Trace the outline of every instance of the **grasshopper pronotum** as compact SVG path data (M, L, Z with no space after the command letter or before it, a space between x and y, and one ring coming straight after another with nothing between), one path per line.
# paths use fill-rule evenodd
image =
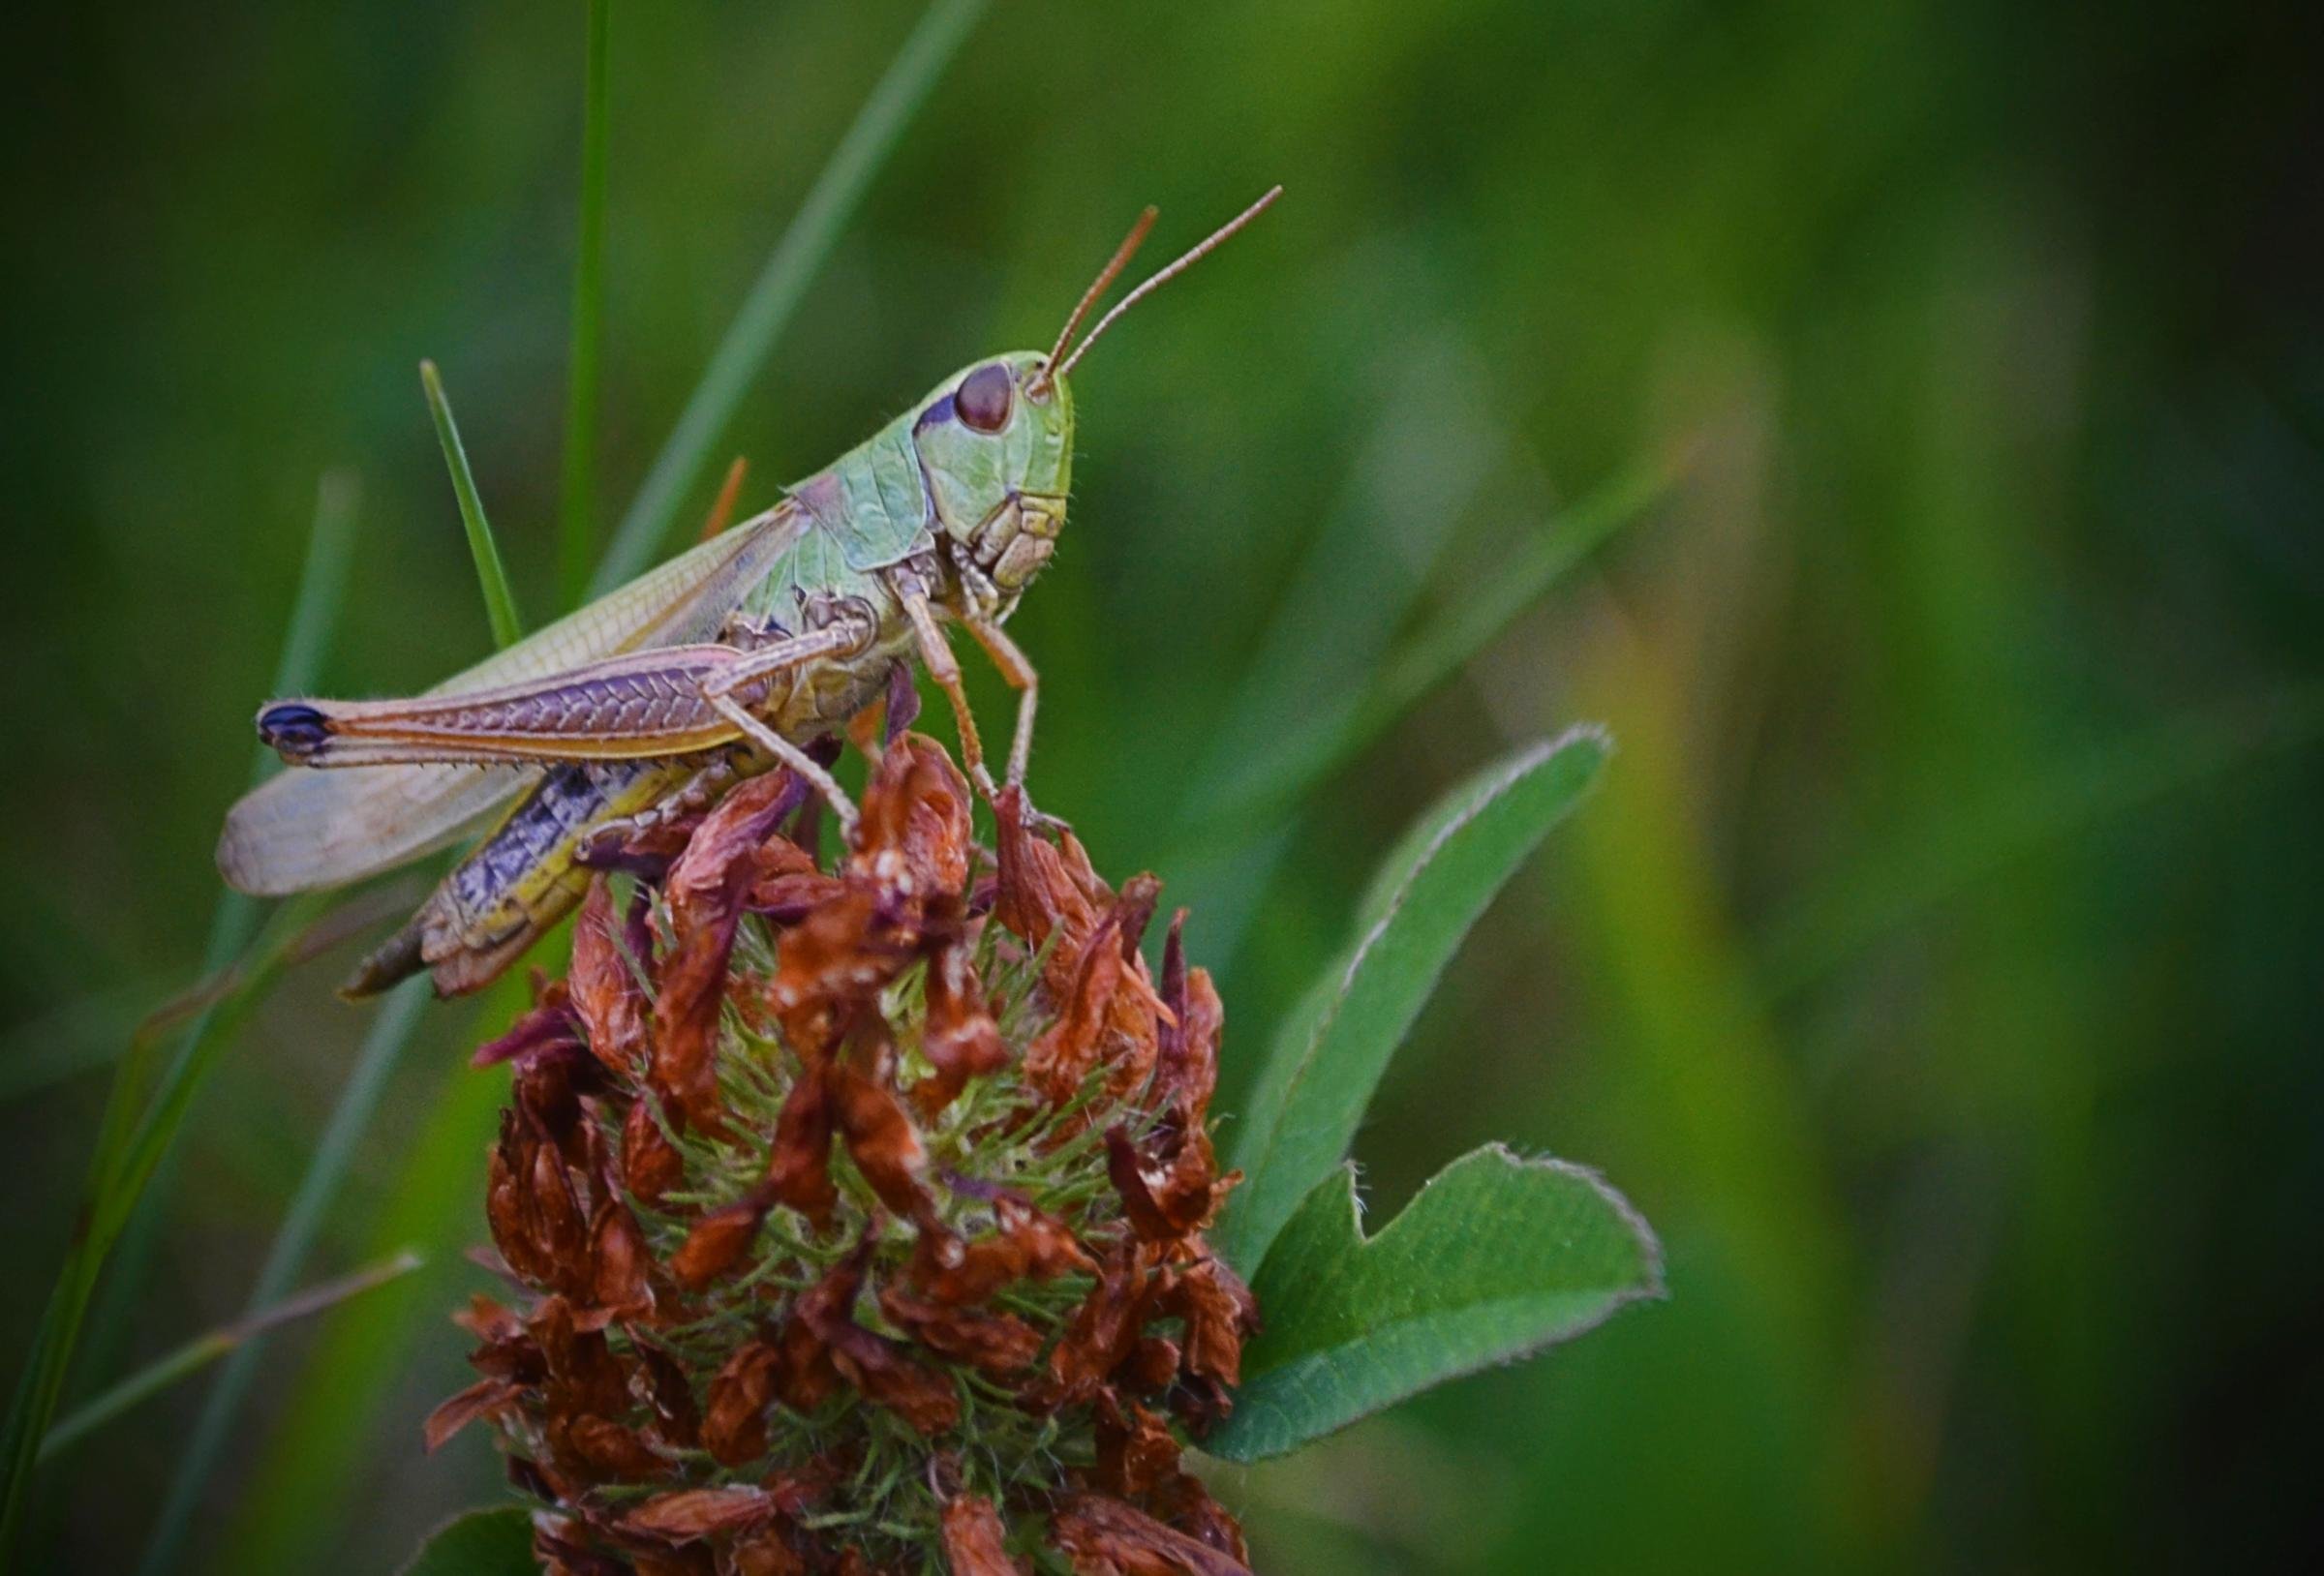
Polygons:
M1075 307L1052 349L980 359L825 470L789 488L776 505L413 699L376 701L279 700L260 711L259 736L295 768L260 787L230 809L216 856L229 884L265 895L343 886L446 844L510 798L518 802L451 872L404 929L365 962L349 990L368 994L426 967L446 995L487 984L579 900L590 872L576 858L584 846L780 762L814 787L851 833L855 808L809 746L841 729L882 692L897 665L918 658L952 705L969 775L988 800L997 794L943 623L965 627L1020 698L1004 781L1023 783L1039 688L1036 669L1001 627L1053 551L1066 509L1074 423L1069 373L1124 311L1188 267L1269 205L1279 187L1123 297L1077 343L1084 318L1124 268L1154 218L1149 208Z

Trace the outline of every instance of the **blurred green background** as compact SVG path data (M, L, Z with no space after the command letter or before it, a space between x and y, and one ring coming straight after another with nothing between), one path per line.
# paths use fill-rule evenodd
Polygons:
M1227 991L1231 1087L1339 932L1374 860L1430 796L1516 740L1599 717L1621 745L1604 789L1479 928L1359 1140L1377 1219L1452 1155L1493 1136L1603 1167L1666 1232L1672 1297L1535 1364L1469 1380L1279 1466L1219 1474L1269 1571L2163 1568L2252 1562L2312 1537L2324 1186L2320 663L2324 642L2324 117L2312 25L2284 7L1315 0L1131 7L997 0L903 138L720 448L749 456L754 507L980 352L1043 342L1140 204L1159 202L1166 254L1280 179L1290 193L1269 220L1133 319L1079 373L1081 463L1067 545L1013 627L1047 675L1035 786L1116 874L1158 866ZM397 693L481 655L489 637L413 366L440 361L528 615L550 609L584 39L579 4L96 5L21 17L0 69L11 219L5 280L6 737L0 1349L21 1351L64 1245L105 1083L98 1066L141 1013L201 972L218 817L240 786L324 470L360 474L354 584L322 687ZM466 1070L476 1007L428 1010L306 1278L416 1243L431 1268L274 1341L194 1525L193 1561L229 1570L395 1568L424 1528L497 1481L480 1437L423 1459L417 1420L466 1376L455 1329L502 1076ZM767 250L919 10L899 0L615 6L601 530L627 500ZM330 997L338 956L299 972L228 1051L98 1305L75 1395L237 1313L369 1021ZM1667 464L1678 479L1482 655L1315 792L1220 833L1205 810L1603 485ZM48 1475L31 1565L97 1571L134 1561L201 1403L197 1383L117 1423Z

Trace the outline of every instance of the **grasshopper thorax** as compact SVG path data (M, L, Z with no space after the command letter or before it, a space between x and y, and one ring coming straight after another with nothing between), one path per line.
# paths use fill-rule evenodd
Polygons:
M943 384L922 404L911 433L937 522L956 549L1006 597L1021 592L1047 561L1064 519L1072 452L1074 402L1063 379L1045 377L1045 353L1025 350L980 361Z

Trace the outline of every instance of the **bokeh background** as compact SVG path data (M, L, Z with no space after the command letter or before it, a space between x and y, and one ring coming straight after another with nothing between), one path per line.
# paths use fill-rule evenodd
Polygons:
M1280 1466L1220 1474L1270 1571L2122 1569L2259 1563L2312 1537L2324 1164L2324 757L2317 748L2324 620L2324 118L2312 24L2264 6L1320 0L1130 7L998 0L915 120L727 436L759 504L979 352L1042 342L1141 203L1163 206L1157 252L1187 241L1277 179L1291 191L1269 220L1129 322L1080 374L1082 455L1068 544L1014 626L1048 677L1035 784L1115 872L1160 868L1227 991L1231 1087L1340 933L1374 860L1429 797L1518 740L1603 718L1621 745L1606 784L1481 925L1393 1072L1359 1146L1377 1218L1459 1151L1493 1136L1603 1167L1666 1232L1672 1296L1535 1364L1468 1380ZM440 360L528 614L550 608L579 128L580 5L86 5L18 18L1 69L7 635L0 1350L21 1351L63 1247L106 1077L133 1021L202 971L218 817L239 788L324 472L360 477L353 590L324 665L328 690L401 692L484 652L489 638L413 367ZM465 1373L446 1309L474 1285L484 1146L504 1082L463 1062L508 997L429 1010L364 1137L309 1277L414 1243L429 1268L273 1341L194 1522L187 1569L389 1571L441 1515L494 1492L481 1438L422 1459L417 1421ZM906 0L616 4L601 530L627 500L769 246L919 10ZM343 955L299 971L228 1050L101 1297L76 1396L238 1312L370 1020L329 996ZM1296 803L1217 823L1243 773L1370 690L1407 643L1608 486L1675 478L1459 674ZM32 1565L126 1569L187 1446L199 1383L126 1416L48 1474Z

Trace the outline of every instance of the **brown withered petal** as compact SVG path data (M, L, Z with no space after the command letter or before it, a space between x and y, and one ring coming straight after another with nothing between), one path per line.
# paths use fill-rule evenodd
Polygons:
M995 1505L983 1496L961 1493L946 1502L941 1513L943 1547L952 1576L1022 1576L1022 1566L1007 1553L1004 1527Z
M1085 1403L1093 1398L1108 1377L1125 1360L1136 1342L1148 1283L1139 1247L1133 1242L1123 1242L1109 1252L1099 1268L1097 1282L1079 1307L1049 1355L1050 1378L1042 1397L1050 1406Z
M1208 969L1186 967L1182 946L1182 931L1186 914L1180 909L1175 916L1166 940L1159 994L1169 1015L1159 1030L1154 1097L1159 1107L1176 1113L1182 1125L1199 1124L1215 1088L1223 1009Z
M774 1374L777 1398L800 1412L810 1412L821 1407L840 1388L841 1377L824 1339L795 1310L783 1324L779 1340L780 1363Z
M1030 1366L1041 1351L1043 1336L1015 1314L987 1314L972 1312L916 1297L899 1285L882 1288L878 1302L890 1320L932 1350L999 1377L1022 1372Z
M1103 912L1115 903L1116 893L1098 874L1084 846L1069 826L1058 829L1056 845L1060 856L1061 867L1093 912Z
M910 1268L914 1288L937 1301L959 1307L980 1303L1006 1285L1024 1279L1043 1280L1094 1267L1091 1258L1062 1223L1020 1200L1005 1196L995 1203L996 1231L964 1243L947 1231L925 1229L920 1233Z
M725 1552L725 1568L735 1576L805 1576L809 1569L807 1562L790 1545L782 1528L771 1525L739 1536Z
M1110 918L1086 939L1059 1003L1057 1017L1027 1049L1023 1066L1026 1078L1055 1105L1071 1099L1097 1059L1109 1013L1126 968L1116 940L1117 934Z
M749 1251L773 1201L772 1190L764 1186L736 1202L707 1214L696 1222L669 1264L672 1276L688 1290L698 1290L734 1268Z
M767 1447L766 1409L774 1398L784 1358L775 1343L759 1336L741 1345L728 1356L710 1383L701 1437L703 1447L724 1466L739 1466L764 1455Z
M926 1155L917 1133L893 1092L850 1066L839 1065L827 1071L834 1113L854 1163L884 1204L898 1215L919 1219L927 1213L929 1200L920 1179L926 1168Z
M579 1046L582 1024L569 1000L568 989L564 981L539 986L535 1005L520 1016L505 1034L479 1046L470 1059L473 1067L483 1068L513 1060L524 1062L555 1049Z
M547 1427L550 1440L562 1459L581 1461L604 1477L634 1479L656 1475L667 1465L635 1430L603 1416L580 1414L567 1417L551 1416Z
M1211 1497L1203 1483L1190 1473L1178 1470L1156 1488L1147 1503L1164 1522L1245 1566L1250 1561L1240 1528L1232 1515Z
M685 1367L676 1356L646 1341L637 1340L633 1331L632 1356L644 1378L644 1389L653 1407L658 1438L681 1450L696 1448L700 1444L701 1417Z
M835 1368L866 1397L894 1410L922 1434L934 1434L952 1426L959 1418L959 1398L950 1380L906 1355L901 1346L856 1323L851 1313L874 1241L870 1236L801 1297L794 1308L794 1323L816 1341ZM809 1349L786 1330L786 1351Z
M1213 1154L1207 1133L1198 1127L1177 1141L1177 1152L1160 1168L1152 1168L1118 1123L1107 1135L1109 1175L1134 1230L1144 1239L1155 1242L1177 1241L1207 1226L1223 1200L1226 1186L1215 1177Z
M596 1310L613 1318L634 1318L652 1309L653 1299L646 1273L650 1254L638 1225L627 1204L609 1197L600 1204L591 1231L590 1261L592 1301Z
M842 1376L869 1399L893 1410L923 1435L933 1435L953 1426L960 1418L959 1397L950 1379L904 1354L902 1346L839 1316L810 1325Z
M994 807L998 883L994 915L1002 925L1037 949L1049 943L1052 932L1062 925L1064 932L1045 964L1044 981L1054 1000L1065 998L1082 950L1112 894L1093 902L1067 867L1066 856L1023 823L1022 789L1005 789Z
M533 1146L531 1174L526 1196L535 1244L550 1264L549 1281L563 1290L576 1290L586 1287L589 1277L588 1255L589 1233L583 1206L565 1159L554 1144L543 1142Z
M1148 872L1134 876L1123 884L1113 904L1117 920L1118 942L1126 961L1137 961L1144 937L1157 905L1162 887L1160 879Z
M1174 1240L1184 1232L1185 1226L1175 1221L1155 1196L1152 1183L1147 1175L1135 1145L1122 1126L1116 1123L1106 1134L1109 1177L1134 1230L1143 1239L1155 1242Z
M1243 1283L1220 1259L1208 1258L1187 1268L1162 1296L1163 1307L1184 1318L1184 1371L1230 1387L1239 1383L1239 1358L1243 1337L1256 1329L1256 1304Z
M464 1389L434 1409L423 1425L424 1447L429 1453L439 1448L469 1423L479 1417L491 1415L511 1403L522 1393L523 1386L506 1379L487 1378Z
M1181 1350L1177 1343L1166 1337L1147 1336L1140 1339L1116 1376L1121 1381L1138 1392L1154 1393L1164 1389L1177 1379L1181 1364Z
M674 929L654 1010L653 1080L698 1129L717 1132L722 1115L713 1056L727 970L743 898L758 874L758 849L799 798L789 773L779 769L735 787L706 818L669 874L664 888Z
M1067 1555L1076 1571L1086 1576L1251 1576L1246 1563L1119 1501L1099 1495L1082 1494L1068 1499L1052 1518L1051 1540Z
M1140 1500L1177 1474L1181 1452L1179 1443L1160 1415L1134 1402L1123 1405L1110 1395L1100 1395L1097 1439L1096 1480L1108 1493Z
M620 927L610 884L601 876L594 879L575 922L568 981L571 1003L586 1030L590 1050L612 1072L627 1077L636 1070L647 1050L647 1025L651 1008L643 988L616 938Z
M926 1012L921 1049L934 1071L911 1090L912 1105L927 1118L936 1116L958 1097L969 1079L996 1072L1007 1066L1011 1055L988 1008L975 976L971 955L965 947L954 946L941 949L929 962L925 978Z
M684 1180L684 1157L656 1119L653 1095L645 1094L632 1101L624 1119L622 1153L623 1181L629 1191L649 1205L658 1205L665 1195Z
M922 736L905 734L885 749L864 796L859 847L850 864L850 874L864 874L903 894L959 894L966 886L970 836L969 792L967 783L937 743Z
M582 1326L569 1303L563 1296L551 1296L541 1303L529 1321L529 1333L541 1351L547 1375L546 1399L552 1413L594 1413L613 1416L627 1409L629 1401L626 1374L601 1332Z
M503 1110L498 1139L488 1161L487 1193L487 1222L495 1245L514 1272L530 1282L546 1282L552 1270L550 1258L538 1243L531 1201L533 1164L532 1145L519 1130L515 1111Z
M796 924L824 903L832 900L846 889L840 879L810 869L804 871L780 870L760 876L745 898L745 909L782 924Z
M534 1553L546 1576L631 1576L631 1568L627 1562L599 1553L590 1547L575 1524L567 1519L536 1517L534 1531Z
M770 1496L761 1488L749 1485L683 1490L657 1495L635 1505L621 1518L624 1530L679 1544L749 1527L775 1515L776 1508Z
M805 1215L819 1227L827 1223L839 1195L828 1170L834 1127L833 1105L821 1063L803 1068L780 1106L764 1185L775 1200Z
M472 1294L470 1306L451 1316L456 1324L488 1344L495 1344L515 1340L524 1333L524 1322L514 1312L496 1300L481 1293Z
M804 1050L828 1045L835 1037L831 1021L845 1009L871 998L919 955L922 935L882 914L878 893L869 887L852 884L783 933L777 971L767 993L792 1045Z

